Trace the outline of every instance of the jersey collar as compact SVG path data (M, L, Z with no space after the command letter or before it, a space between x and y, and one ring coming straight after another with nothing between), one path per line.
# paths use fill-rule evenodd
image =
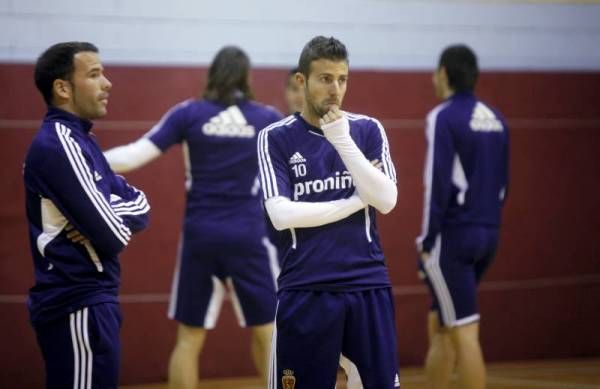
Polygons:
M294 115L299 122L302 123L303 128L309 132L310 132L317 135L324 136L323 132L320 128L316 127L309 123L303 118L299 112L294 113Z
M81 130L86 133L88 133L92 130L93 123L87 119L83 119L71 113L61 109L54 106L49 106L47 114L45 119L50 121L55 120L60 120L73 125L71 127Z

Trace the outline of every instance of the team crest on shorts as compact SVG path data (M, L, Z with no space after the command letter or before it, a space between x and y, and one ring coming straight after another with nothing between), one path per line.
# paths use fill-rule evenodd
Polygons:
M282 383L283 389L294 389L295 387L296 379L294 375L294 371L289 369L285 369L284 371L283 369Z

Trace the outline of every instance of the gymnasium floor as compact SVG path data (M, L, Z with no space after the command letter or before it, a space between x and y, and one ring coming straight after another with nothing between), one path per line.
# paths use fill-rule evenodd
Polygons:
M535 361L488 364L488 389L600 389L600 359L583 359L579 360L555 361ZM203 380L197 389L231 389L235 388L248 389L264 389L256 378L238 378L236 379ZM416 368L404 368L401 372L401 389L425 389L425 382L422 369ZM144 385L123 386L122 389L167 389L166 384L148 384Z

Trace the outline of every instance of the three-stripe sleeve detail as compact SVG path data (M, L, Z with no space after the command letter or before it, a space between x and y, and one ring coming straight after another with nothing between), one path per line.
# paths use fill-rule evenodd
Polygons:
M74 139L69 136L71 130L57 122L56 125L56 132L74 173L79 183L87 196L99 214L116 237L120 240L123 245L127 245L131 235L130 229L122 223L122 220L111 207L103 195L97 188L94 182L94 179L89 167L86 162L80 147Z
M280 121L272 124L259 132L257 146L258 149L259 167L261 179L261 185L263 189L264 200L279 195L279 192L276 180L276 176L271 159L269 148L269 140L268 136L270 131L275 128L287 125L296 120L295 117L291 116Z
M120 216L125 215L137 215L144 214L150 210L150 206L144 193L142 192L138 192L138 197L134 201L124 202L120 202L115 204L111 204L112 208L116 214Z
M385 175L387 176L395 183L397 182L396 173L391 157L388 139L387 138L384 127L382 125L378 120L372 119L377 125L379 129L382 140L382 147L381 162L382 162Z

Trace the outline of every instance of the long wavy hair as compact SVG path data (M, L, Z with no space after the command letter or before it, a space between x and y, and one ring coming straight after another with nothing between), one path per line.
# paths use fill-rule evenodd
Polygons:
M241 48L234 46L227 46L218 51L209 68L207 85L203 93L202 97L208 100L216 101L228 105L233 105L238 98L253 99L254 96L249 84L250 59L247 55Z

